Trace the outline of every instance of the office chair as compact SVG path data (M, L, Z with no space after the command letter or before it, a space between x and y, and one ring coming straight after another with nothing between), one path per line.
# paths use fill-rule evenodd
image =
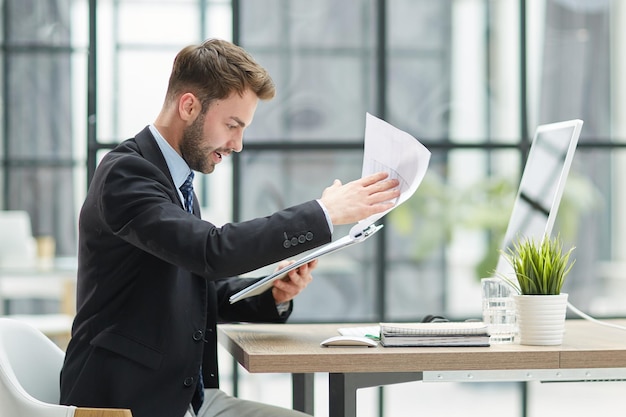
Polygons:
M31 220L28 212L20 210L0 210L0 228L3 232L0 238L0 267L9 268L15 268L32 267L36 266L37 254L36 245L36 241L32 234Z
M53 273L44 269L38 270L37 245L36 240L32 234L31 220L28 212L21 210L0 210L0 267L0 315L5 314L29 323L41 331L46 335L54 338L62 346L66 344L69 339L73 317L73 296L75 289L75 281L61 273ZM27 300L29 299L60 300L63 311L56 314L12 314L7 307L17 300Z
M5 417L132 417L131 411L126 409L101 409L59 405L60 390L59 385L59 375L64 358L64 352L42 333L28 324L14 319L0 317L0 416Z

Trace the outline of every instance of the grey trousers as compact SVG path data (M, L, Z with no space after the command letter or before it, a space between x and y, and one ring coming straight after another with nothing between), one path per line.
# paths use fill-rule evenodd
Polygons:
M191 406L184 417L306 417L309 415L289 409L241 399L230 396L218 389L206 389L205 392L204 402L197 415L192 411Z

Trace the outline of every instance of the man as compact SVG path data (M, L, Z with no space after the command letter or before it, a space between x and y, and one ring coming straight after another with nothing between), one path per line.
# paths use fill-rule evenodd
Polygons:
M223 321L248 321L285 322L292 308L292 299L308 284L315 261L294 271L263 294L230 305L229 296L248 285L249 281L232 277L287 258L331 241L332 225L352 223L390 208L399 194L397 180L387 180L385 174L378 174L343 185L337 179L319 198L259 219L217 227L200 219L199 206L190 189L193 170L210 174L225 156L241 151L243 131L252 121L258 101L270 99L276 94L270 76L242 49L225 41L209 40L201 45L185 47L174 61L164 105L154 124L112 150L99 164L79 217L77 312L61 376L61 403L80 406L130 408L134 417L233 416L286 416L300 413L229 397L218 389L216 323Z

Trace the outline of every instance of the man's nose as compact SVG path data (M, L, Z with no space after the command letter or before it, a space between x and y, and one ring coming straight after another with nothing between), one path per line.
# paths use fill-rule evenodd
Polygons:
M232 138L228 145L229 148L234 152L241 152L243 149L243 134L236 134L236 136Z

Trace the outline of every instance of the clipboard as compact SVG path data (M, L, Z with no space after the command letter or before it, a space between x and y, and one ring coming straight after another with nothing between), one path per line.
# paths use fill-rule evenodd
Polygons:
M260 294L271 288L274 281L283 278L291 271L317 258L340 250L353 245L364 241L373 235L381 229L383 225L378 225L372 224L366 228L360 233L353 237L349 234L316 250L301 258L292 264L273 273L232 295L229 299L230 303L233 304L246 298Z
M287 273L317 258L363 241L367 239L384 226L375 224L379 219L412 196L424 178L430 160L431 152L415 138L366 112L366 123L362 177L381 171L387 172L390 178L396 178L399 182L400 195L395 202L395 206L384 212L375 214L356 223L350 230L349 234L320 248L290 265L260 280L231 296L229 300L231 304L251 296L260 294L271 288L273 281L284 278Z

